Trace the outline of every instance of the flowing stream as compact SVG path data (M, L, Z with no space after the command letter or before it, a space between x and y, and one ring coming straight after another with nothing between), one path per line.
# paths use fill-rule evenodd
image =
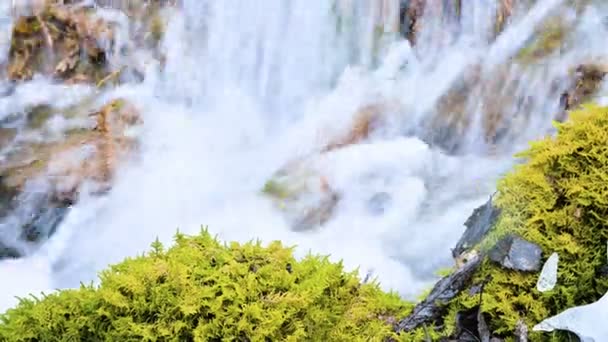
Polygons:
M569 70L586 61L606 57L603 8L591 5L577 13L559 0L544 0L515 8L503 33L494 37L496 4L483 0L464 0L458 20L446 10L440 15L428 11L413 48L395 29L399 21L398 1L252 0L183 0L183 11L172 11L163 44L167 62L162 69L154 59L145 65L145 80L141 83L125 84L103 95L107 100L121 95L135 104L143 115L140 155L120 169L110 192L101 198L83 193L49 240L20 259L0 261L0 311L14 304L16 296L78 286L82 282L95 281L97 272L111 264L146 251L156 237L169 244L175 232L197 233L203 224L223 241L281 240L288 245L296 245L299 257L309 252L331 255L332 260L344 260L345 267L376 275L384 289L394 289L407 298L414 298L437 280L436 271L453 264L450 250L463 232L466 218L495 191L495 181L516 163L513 153L524 148L529 140L552 133L551 121L560 110L560 95L572 85ZM348 131L359 108L372 105L385 105L383 125L362 142L344 148L323 159L320 169L342 197L329 220L317 230L296 232L260 190L275 171L292 160L317 153L332 138ZM541 64L531 66L511 62L517 52L534 37L536 28L550 16L558 15L571 25L569 43L562 50L544 58ZM42 101L74 101L91 91L83 86L56 86L41 77L18 86L12 95L0 98L0 120L6 112ZM441 102L466 79L475 79L466 86L459 106L469 121L463 126ZM499 111L500 133L492 143L486 139L485 118ZM381 214L369 210L369 199L379 192L387 193L391 201ZM1 230L8 237L15 221ZM2 62L7 50L0 47Z

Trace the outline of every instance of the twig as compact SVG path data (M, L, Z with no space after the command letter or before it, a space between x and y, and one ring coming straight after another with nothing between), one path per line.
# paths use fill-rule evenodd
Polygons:
M44 34L46 43L52 54L53 48L53 40L49 30L47 26L40 16L40 14L37 14L36 17L41 27Z

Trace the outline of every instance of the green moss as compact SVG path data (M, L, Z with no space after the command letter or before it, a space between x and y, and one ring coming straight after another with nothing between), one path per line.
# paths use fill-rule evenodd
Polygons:
M516 58L520 62L525 64L532 63L549 55L559 50L563 45L565 41L568 27L564 23L561 18L554 18L553 20L548 20L540 30L532 41L520 51Z
M407 314L412 306L404 302L395 294L382 292L376 282L361 284L355 272L345 273L341 263L332 263L325 257L310 255L299 261L293 258L292 250L275 241L266 248L257 243L222 245L204 230L200 235L191 237L177 234L175 245L166 251L159 242L154 243L152 251L145 255L129 259L102 272L100 286L83 286L75 290L66 290L40 298L22 299L17 307L0 316L0 341L285 341L380 341L393 336L391 322Z
M263 193L282 199L289 197L291 193L287 188L286 186L274 180L270 180L265 183L265 184L262 190Z
M480 283L485 279L491 279L485 287L481 307L491 318L489 323L493 332L506 337L512 336L517 322L521 318L530 327L568 308L597 301L608 289L608 279L600 270L607 265L606 251L608 212L608 108L589 105L570 113L570 121L556 125L559 134L554 138L549 137L532 144L530 149L518 156L527 160L499 182L496 204L503 210L490 240L509 232L514 232L539 245L543 251L543 259L548 258L551 253L557 252L560 257L557 287L543 294L535 289L539 273L526 273L507 270L489 261L484 262L473 283ZM479 297L470 295L465 290L452 305L451 312L473 307L479 304ZM531 332L530 338L534 341L552 340L559 341L568 339L565 333L548 334Z

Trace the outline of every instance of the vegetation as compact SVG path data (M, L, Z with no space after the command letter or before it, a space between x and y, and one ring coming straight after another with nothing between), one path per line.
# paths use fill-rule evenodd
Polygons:
M412 305L401 300L395 293L383 293L376 283L361 283L355 272L345 273L341 264L328 262L328 258L310 255L297 262L289 249L276 242L265 247L258 243L222 245L206 231L192 238L177 234L176 245L167 250L157 241L150 253L125 261L102 272L100 286L87 285L75 290L65 290L40 298L22 299L19 305L0 317L0 341L110 341L231 340L264 341L268 340L373 341L395 340L415 341L455 335L459 325L456 317L479 306L492 333L508 340L513 338L515 329L521 321L530 328L536 324L571 307L594 302L608 290L606 249L608 202L608 108L589 105L570 113L570 121L556 124L558 135L533 143L529 150L518 156L528 160L499 182L496 205L503 210L490 236L479 247L483 253L503 234L517 234L541 247L545 260L553 251L560 254L558 285L552 290L541 294L535 287L539 272L522 272L506 269L488 260L484 262L467 289L446 306L446 314L438 329L424 328L398 335L393 332L393 324L411 312ZM567 340L565 332L550 334L531 332L531 340ZM474 290L485 283L482 293Z
M499 182L496 204L502 213L490 236L478 247L483 253L505 234L516 234L542 247L544 260L555 251L560 257L557 287L543 294L535 289L539 273L508 270L486 259L467 289L445 307L445 315L434 330L429 327L396 335L393 324L411 312L413 305L400 299L396 294L382 292L376 282L361 282L355 272L345 272L341 263L332 263L325 257L310 255L299 261L293 257L292 250L275 242L264 248L259 242L221 244L206 231L194 236L176 235L176 245L166 250L157 240L149 253L117 264L100 273L100 285L83 285L79 288L21 300L19 305L0 316L0 341L315 341L417 341L457 335L459 314L480 308L492 334L511 340L520 321L530 327L568 308L597 301L608 289L608 261L606 257L608 192L608 108L590 105L570 113L568 122L556 124L558 135L533 143L530 149L518 156L527 160ZM13 29L7 71L10 80L27 80L38 74L56 77L68 83L85 82L101 87L114 83L122 71L110 69L105 49L115 41L112 26L85 10L69 10L61 6L49 6L31 16L18 18ZM37 147L38 157L33 162L17 160L0 167L0 195L12 194L49 165L59 152L70 151L86 143L96 147L96 159L73 169L69 165L58 169L57 176L74 175L109 182L121 151L136 147L136 142L123 137L125 129L140 122L139 115L121 98L92 113L95 128L71 132L64 142ZM537 34L517 55L516 62L529 65L558 52L566 44L570 27L562 18L552 18L539 28ZM595 94L605 74L604 68L584 66L576 70L581 74L565 104L567 110ZM138 44L154 48L160 41L166 28L158 7L149 15L132 10L131 17L145 16L145 29L133 35ZM347 136L329 144L322 152L357 143L368 136L378 108L364 109ZM283 205L307 189L304 183L284 182L280 172L262 190ZM457 113L455 119L438 118L455 130L466 113L466 95L473 86L466 83L444 101L451 110L437 113ZM27 117L29 129L41 129L55 112L53 106L41 105L29 110ZM502 111L503 105L486 105L487 135L495 136ZM423 1L415 1L407 14L410 38L414 43ZM499 8L496 31L501 32L512 13L511 1L504 1ZM531 332L530 340L567 340L565 333L550 334ZM310 217L317 218L334 208L334 196L330 202ZM328 186L320 176L321 191L329 194ZM461 11L461 2L455 2L457 14ZM503 86L498 76L491 80ZM502 99L493 94L495 103ZM480 83L476 77L469 84Z
M101 273L99 286L88 285L75 290L66 290L39 298L22 299L19 305L0 317L0 341L272 341L380 341L393 336L391 323L411 311L411 305L404 302L395 294L382 292L376 283L361 283L354 272L346 273L340 263L330 263L326 257L310 255L300 261L295 261L291 250L275 242L264 248L259 242L255 243L222 245L205 230L200 235L191 237L177 234L175 245L166 251L157 240L150 253L118 264Z
M519 166L498 183L499 195L496 200L496 205L502 208L502 213L488 241L492 241L506 233L515 233L541 246L544 260L556 251L559 255L558 284L553 290L543 293L535 289L538 273L525 273L505 269L489 261L485 262L475 278L473 285L486 282L481 302L481 309L490 319L488 323L492 331L502 336L511 336L519 320L523 320L529 327L568 308L597 301L608 289L607 263L606 254L608 202L608 107L588 105L581 109L570 113L570 121L557 124L558 133L555 138L547 138L532 144L530 149L518 156L526 159L527 163ZM465 290L450 308L450 318L455 320L456 312L479 305L479 295L472 296ZM533 333L530 338L535 341L546 339L560 340L566 335Z

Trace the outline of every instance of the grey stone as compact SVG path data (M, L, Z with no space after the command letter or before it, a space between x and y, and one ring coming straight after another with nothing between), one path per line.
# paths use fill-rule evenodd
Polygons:
M528 328L523 320L520 319L517 323L516 328L515 334L516 336L515 341L518 342L528 342Z
M475 209L471 215L464 224L467 228L460 239L452 250L453 257L456 258L482 241L494 225L500 213L500 209L494 206L492 202L492 196L485 204Z
M5 259L13 259L22 257L21 253L16 249L12 247L10 247L6 245L1 241L0 242L0 260Z
M602 266L601 266L598 272L598 275L601 277L608 277L608 265L604 265Z
M368 204L368 208L370 212L374 215L382 215L385 211L391 204L392 198L389 193L384 192L380 192L375 194L369 199Z
M504 267L520 271L536 271L540 270L541 264L542 249L537 245L512 234L501 239L490 251L488 257L493 261L498 263Z

